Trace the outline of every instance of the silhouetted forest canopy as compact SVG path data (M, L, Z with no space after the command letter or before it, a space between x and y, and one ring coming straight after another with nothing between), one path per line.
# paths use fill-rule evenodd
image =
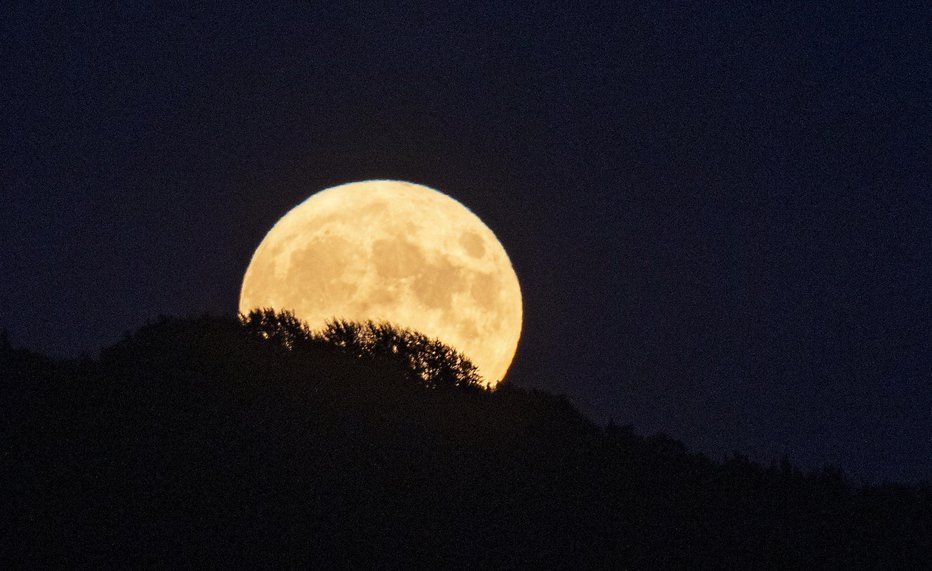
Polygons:
M240 320L247 332L255 338L267 340L288 349L314 345L331 348L370 362L377 361L397 368L405 378L431 388L479 388L482 381L475 367L466 356L436 339L432 339L416 331L396 327L388 323L378 323L371 321L360 323L338 320L329 321L321 332L315 332L288 310L279 312L269 308L251 310L248 314L240 316Z
M738 455L716 462L665 436L640 436L629 426L599 426L578 412L565 398L517 386L517 379L485 390L468 359L438 342L387 324L334 322L321 332L313 332L291 314L264 310L234 317L160 318L102 351L96 359L54 360L0 341L0 436L4 501L0 567L98 567L541 568L656 569L924 569L932 562L932 497L929 486L854 486L834 467L804 474L786 459L765 467Z

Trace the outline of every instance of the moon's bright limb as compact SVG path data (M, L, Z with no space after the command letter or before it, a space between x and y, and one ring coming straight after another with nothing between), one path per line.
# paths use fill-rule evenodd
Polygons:
M239 308L242 313L261 307L289 309L316 330L332 319L385 321L435 337L466 355L475 364L488 386L502 380L514 356L522 325L522 300L518 280L508 256L491 230L474 214L451 197L424 186L393 180L372 180L341 185L316 193L282 217L265 237L254 254L243 280Z

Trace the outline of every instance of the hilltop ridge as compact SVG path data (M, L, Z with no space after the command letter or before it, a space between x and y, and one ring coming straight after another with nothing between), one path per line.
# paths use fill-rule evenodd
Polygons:
M332 340L295 336L266 335L236 319L205 316L194 318L159 318L90 359L58 361L4 344L0 348L0 405L7 504L0 561L6 566L289 566L409 568L599 568L784 569L927 568L932 558L932 497L929 487L883 486L856 489L837 468L805 474L787 462L765 467L738 456L716 463L663 435L643 437L629 427L599 426L582 415L565 398L505 383L490 391L469 382L435 383L412 376L410 366L373 353L349 351Z

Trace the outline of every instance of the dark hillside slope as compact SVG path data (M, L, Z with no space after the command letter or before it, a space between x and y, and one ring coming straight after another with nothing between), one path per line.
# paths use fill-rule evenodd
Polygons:
M787 463L766 469L738 457L721 464L687 452L682 445L663 436L644 438L623 427L600 428L582 417L565 399L506 385L493 392L467 388L426 388L386 361L353 357L327 343L308 343L290 350L275 342L255 340L236 320L206 317L195 319L161 319L102 352L100 359L61 363L24 351L0 348L0 403L5 515L0 526L2 567L56 567L301 566L359 568L746 568L930 568L932 507L928 488L887 487L857 490L835 471L804 475Z

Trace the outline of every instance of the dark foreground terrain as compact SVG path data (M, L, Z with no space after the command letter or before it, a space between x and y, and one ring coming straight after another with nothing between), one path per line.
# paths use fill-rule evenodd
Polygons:
M257 333L233 319L204 317L195 319L162 319L139 330L93 360L57 361L3 344L0 348L0 445L2 489L0 568L124 567L507 568L708 569L927 569L932 561L932 501L929 487L851 487L837 469L805 475L785 461L767 468L738 457L720 463L687 452L681 444L663 436L643 437L626 428L596 426L560 397L506 385L489 392L468 383L421 383L391 358L354 355L336 344Z

